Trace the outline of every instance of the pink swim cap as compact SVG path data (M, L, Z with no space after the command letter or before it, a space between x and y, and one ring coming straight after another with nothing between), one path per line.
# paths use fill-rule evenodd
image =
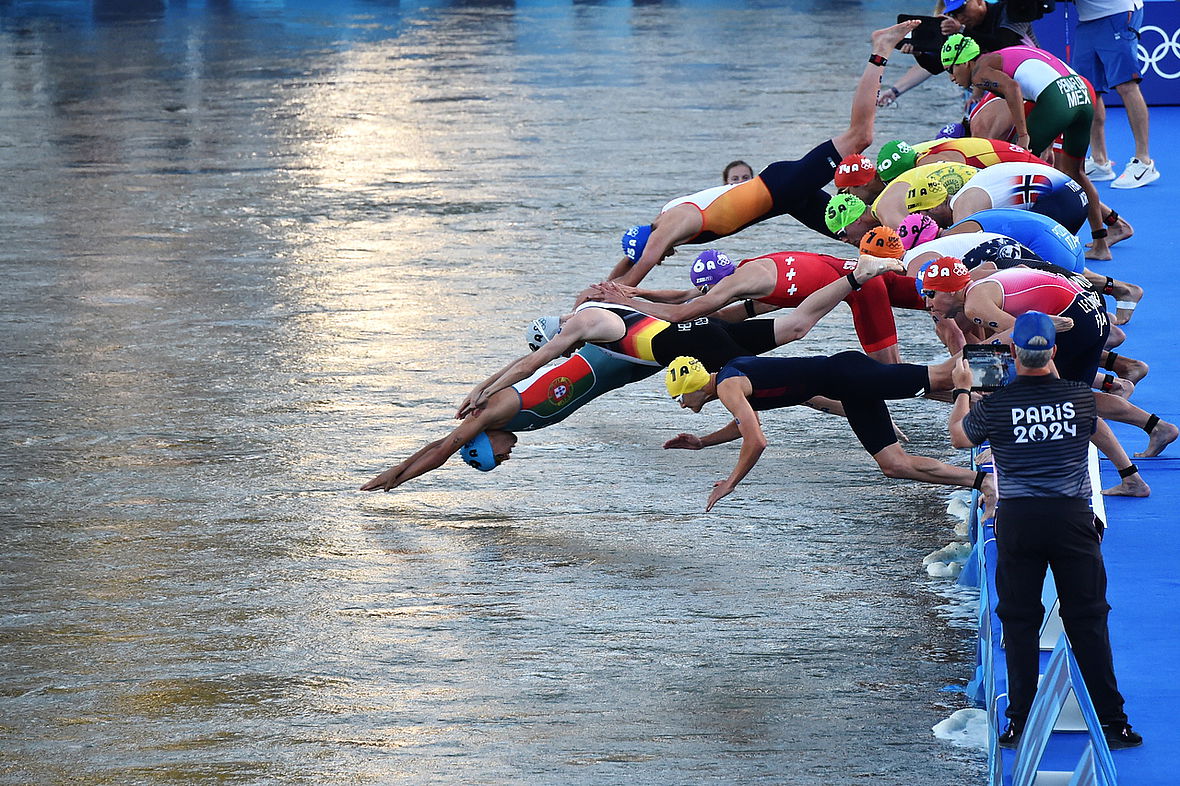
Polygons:
M897 228L897 233L904 247L909 250L916 246L934 239L938 236L940 229L934 220L924 213L916 213L905 216Z

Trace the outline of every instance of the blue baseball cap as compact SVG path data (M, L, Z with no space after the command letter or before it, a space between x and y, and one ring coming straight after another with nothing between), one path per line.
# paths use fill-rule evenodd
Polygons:
M967 0L946 0L944 7L944 13L949 15L960 9L966 4Z
M1026 350L1037 351L1051 349L1055 344L1056 329L1050 317L1040 311L1028 311L1018 317L1012 331L1012 341L1018 347Z
M630 228L622 235L621 242L624 255L634 263L641 257L652 232L652 225L637 225Z
M734 272L736 268L727 255L712 249L707 249L699 254L690 267L690 281L694 287L706 290Z
M486 432L481 432L475 437L460 448L460 455L464 462L470 466L484 472L490 471L496 468L497 463L491 442Z

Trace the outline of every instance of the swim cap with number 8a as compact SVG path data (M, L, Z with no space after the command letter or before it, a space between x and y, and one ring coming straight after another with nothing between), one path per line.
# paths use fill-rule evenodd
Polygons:
M665 380L666 388L670 396L674 398L700 390L709 382L710 374L698 359L688 356L678 356L666 367Z

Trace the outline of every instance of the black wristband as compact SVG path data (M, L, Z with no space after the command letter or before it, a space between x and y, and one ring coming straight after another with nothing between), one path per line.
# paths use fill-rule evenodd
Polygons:
M960 394L966 394L969 396L971 391L969 389L959 388L955 388L952 392L952 402L956 401Z
M845 276L848 282L853 291L856 291L860 289L862 285L856 281L854 273L850 272Z
M975 479L972 485L972 490L981 490L983 483L986 478L988 473L981 471L977 471Z
M868 62L873 65L880 66L887 66L888 61L885 57L875 54L871 54L868 59Z

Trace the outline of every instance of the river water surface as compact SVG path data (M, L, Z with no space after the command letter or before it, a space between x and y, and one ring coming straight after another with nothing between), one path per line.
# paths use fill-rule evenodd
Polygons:
M929 728L959 707L974 652L967 633L948 624L944 580L927 579L920 558L953 538L942 489L883 479L840 420L788 409L765 417L771 445L755 472L708 516L701 512L712 483L728 474L736 449L668 454L659 445L680 430L709 431L724 422L718 411L695 416L668 403L658 376L596 402L559 427L524 435L508 467L483 475L455 462L388 495L357 492L363 481L452 427L454 406L474 383L524 350L523 326L536 315L558 312L617 260L619 234L673 197L718 183L722 165L741 156L756 167L799 155L844 127L871 30L912 9L888 3L342 2L102 0L48 3L0 3L0 570L0 778L6 783L642 783L937 784L982 782L982 755L935 740ZM955 89L939 81L880 114L877 140L925 138L954 114ZM844 252L784 217L718 246L736 257L792 248ZM894 408L917 453L949 457L941 406L910 401ZM857 347L844 306L786 354L819 354ZM937 357L927 317L901 313L904 357L919 362ZM653 285L681 286L689 252L653 272Z

